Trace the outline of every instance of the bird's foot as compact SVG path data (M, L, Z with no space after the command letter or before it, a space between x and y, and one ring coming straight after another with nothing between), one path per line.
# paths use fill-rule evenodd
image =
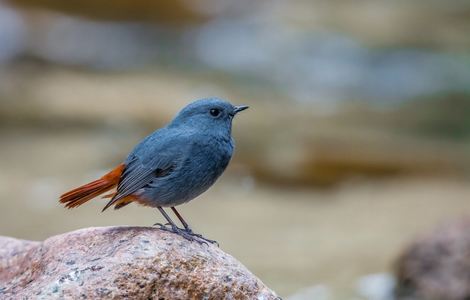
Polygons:
M168 229L171 224L169 223L161 224L163 223L156 223L152 225L155 226L156 226L163 230Z
M152 226L156 226L161 230L174 233L177 234L190 241L195 241L199 243L200 244L204 244L208 245L208 243L217 245L218 248L220 246L219 245L217 241L206 238L200 234L194 233L189 227L181 228L180 228L169 223L161 224L163 223L156 223Z
M209 243L217 245L218 248L219 246L219 245L217 241L206 238L200 234L195 233L188 227L181 230L185 231L188 234L192 236L202 240Z
M208 243L215 244L219 246L217 242L213 240L208 239L204 237L200 234L193 233L191 229L183 229L176 226L174 226L168 223L166 224L157 223L153 226L158 226L160 230L161 230L174 233L190 241L194 241L200 244L204 244L208 245Z
M190 233L184 229L174 226L170 228L167 227L164 229L163 230L175 233L192 242L193 241L195 241L199 243L200 244L204 244L208 245L208 244L205 240L198 237L191 233Z

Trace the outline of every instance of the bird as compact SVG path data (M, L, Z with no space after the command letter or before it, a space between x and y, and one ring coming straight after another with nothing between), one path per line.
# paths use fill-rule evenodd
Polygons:
M109 200L102 211L114 205L114 209L119 209L131 203L157 208L166 220L167 224L155 223L160 229L177 234L190 241L195 241L201 243L218 243L194 232L175 207L191 201L211 187L225 170L231 159L234 149L234 141L231 134L233 118L240 112L247 109L246 105L235 106L228 102L219 98L207 98L193 101L185 107L165 126L155 131L140 141L122 163L98 179L69 191L61 195L59 201L64 204L66 208L75 208L99 196ZM170 208L181 223L182 227L178 227L163 208Z

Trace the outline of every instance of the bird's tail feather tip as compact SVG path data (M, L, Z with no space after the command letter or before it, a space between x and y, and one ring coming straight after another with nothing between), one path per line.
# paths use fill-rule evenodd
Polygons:
M59 202L64 203L67 208L73 208L79 206L92 199L108 191L113 188L116 184L112 182L108 182L102 179L97 180L79 187L68 192L60 196Z
M117 186L121 175L125 165L119 165L119 166L107 174L100 178L87 184L83 185L61 195L59 201L60 203L64 203L66 208L73 208L79 206L96 197L112 189Z

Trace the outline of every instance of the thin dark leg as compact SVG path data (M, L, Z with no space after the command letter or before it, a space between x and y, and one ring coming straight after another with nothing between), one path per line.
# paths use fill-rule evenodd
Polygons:
M176 209L175 207L171 207L172 210L177 217L180 221L184 227L187 231L191 231L191 230L188 224L179 213Z
M176 225L171 219L168 214L164 211L162 207L157 207L160 212L171 226L173 227L177 227Z
M167 226L165 225L169 225L173 227L176 227L176 225L171 219L168 215L163 209L162 207L157 207L160 212L164 217L167 221L167 223L166 224L158 223L153 224L153 226L159 226L160 228L165 227Z
M167 220L168 224L172 227L168 227L159 223L155 224L153 224L159 226L159 229L165 231L171 232L177 234L190 241L196 241L201 244L203 243L207 244L206 239L202 238L199 238L193 234L187 231L176 226L176 225L171 219L168 214L164 211L162 207L157 207L160 212L164 217Z
M184 227L184 230L189 234L193 236L197 237L206 241L213 244L217 244L218 247L218 245L217 241L205 238L201 234L197 234L192 231L188 224L179 213L176 209L175 207L171 207L172 210Z

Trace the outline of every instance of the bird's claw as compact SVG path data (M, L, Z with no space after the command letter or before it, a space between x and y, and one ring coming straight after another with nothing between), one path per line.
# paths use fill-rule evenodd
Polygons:
M196 237L185 230L175 226L168 227L164 226L165 227L160 227L160 229L165 231L174 233L192 242L193 241L195 241L199 243L200 244L204 244L208 245L206 241L198 239Z
M153 225L155 226L159 226L159 229L165 231L174 233L190 241L195 241L200 244L207 244L205 245L214 244L219 245L215 240L211 240L204 237L200 234L193 233L191 229L187 228L183 229L175 226L170 226L172 225L168 223L164 225L160 223L157 223Z
M165 230L167 227L168 229L168 226L172 224L168 223L166 223L164 224L160 223L156 223L152 225L155 226L159 227L159 229Z
M219 245L217 241L206 238L200 234L194 233L189 227L182 230L184 231L190 235L197 238L202 240L206 242L207 245L207 242L213 244L217 245L218 248L219 246Z

